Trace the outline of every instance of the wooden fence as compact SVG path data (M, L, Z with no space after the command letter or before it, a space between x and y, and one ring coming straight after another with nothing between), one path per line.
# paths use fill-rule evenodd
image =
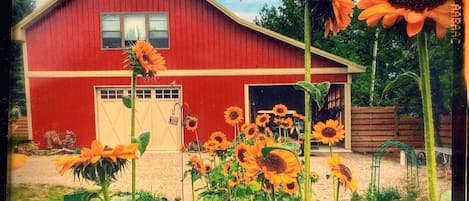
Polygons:
M414 148L424 148L424 131L422 119L413 117L399 118L396 107L352 107L351 126L351 145L352 151L362 153L372 153L380 145L386 141L390 140L394 140L402 142ZM451 116L440 116L440 127L436 130L442 145L447 146L451 145L452 141L451 122ZM389 152L394 152L396 149L389 149Z

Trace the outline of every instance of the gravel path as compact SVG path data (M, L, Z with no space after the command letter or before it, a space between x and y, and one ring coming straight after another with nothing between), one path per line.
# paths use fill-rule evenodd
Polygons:
M137 162L137 189L163 194L172 201L176 197L182 197L186 200L191 200L191 188L190 179L188 178L181 182L182 176L182 168L188 160L190 153L181 154L177 153L145 153ZM73 176L69 170L62 176L56 172L53 162L53 158L58 156L31 156L26 166L10 173L9 178L9 184L48 184L81 187L94 189L98 188L91 183L83 181L74 180ZM372 157L368 155L353 153L340 153L344 163L348 165L351 169L354 177L358 179L359 193L362 194L368 187L371 174L370 170ZM325 175L330 171L327 162L328 153L317 153L311 156L311 169L317 172L320 176L319 182L313 185L313 190L318 200L330 200L331 192L331 180L326 179ZM401 186L406 176L406 166L401 166L398 158L384 158L381 160L380 187L392 187ZM118 181L111 184L110 190L114 192L118 191L131 192L131 173L130 166L118 177ZM440 188L440 193L451 188L451 182L443 178L439 180ZM341 187L340 200L350 200L350 192L343 192ZM425 178L425 168L421 168L419 171L420 178Z

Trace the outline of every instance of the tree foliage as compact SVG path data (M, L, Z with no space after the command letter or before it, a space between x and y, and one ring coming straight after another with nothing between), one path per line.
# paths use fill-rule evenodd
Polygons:
M23 63L22 51L21 46L18 42L12 41L10 51L11 51L10 78L9 84L10 86L10 108L16 107L20 108L22 113L25 114L26 111L25 93ZM35 6L35 1L31 0L13 0L12 5L12 27L17 23L23 18L34 10Z
M400 74L410 71L418 74L418 67L417 50L414 38L407 38L405 30L398 28L403 24L398 24L394 28L381 30L378 40L378 47L375 98L373 105L382 106L399 104L401 115L421 116L421 99L417 82L406 83L386 94L382 94L384 87ZM337 36L331 36L324 38L321 28L315 31L312 35L313 46L319 48L367 67L366 72L353 75L352 90L352 104L359 106L368 106L370 92L372 53L376 27L368 27L365 21L358 20L359 9L354 8L351 24L346 30L339 32ZM447 114L451 112L451 106L453 54L453 50L448 38L438 39L431 33L429 43L429 51L431 70L432 95L434 99L434 108L435 116L442 114ZM283 5L276 7L264 6L260 12L260 17L253 20L256 24L303 42L303 15L301 4L296 0L283 0ZM322 23L316 21L311 23Z

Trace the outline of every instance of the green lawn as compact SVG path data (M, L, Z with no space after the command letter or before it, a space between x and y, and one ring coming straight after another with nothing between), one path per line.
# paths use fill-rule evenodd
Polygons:
M64 194L68 194L78 190L83 190L83 188L75 187L77 188L70 187L53 185L37 184L20 184L18 185L13 185L8 187L8 201L62 201Z

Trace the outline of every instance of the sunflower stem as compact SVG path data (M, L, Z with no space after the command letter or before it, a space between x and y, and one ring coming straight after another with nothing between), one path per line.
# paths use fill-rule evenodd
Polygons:
M426 160L427 174L427 183L428 197L429 201L434 201L438 200L438 193L436 175L435 143L432 104L431 94L430 75L429 60L427 44L427 36L425 32L422 32L417 35L417 45L419 61L420 79L420 89L422 101L422 110L424 119L425 145Z
M311 135L311 98L309 93L305 91L305 139L304 150L305 154L304 155L305 159L304 180L305 190L304 194L304 198L306 201L310 201L314 200L313 196L311 192L311 183L309 182L310 178L310 165ZM304 30L305 50L304 54L305 70L305 74L304 78L306 83L311 83L311 53L310 49L311 45L311 21L310 16L309 1L305 1L304 12Z
M195 201L194 185L194 175L192 171L191 174L191 178L192 176L191 181L191 189L192 197L192 201Z
M131 144L132 142L135 137L135 116L136 108L135 110L136 94L136 85L137 73L135 69L132 71L131 84L132 85L131 92ZM136 201L136 159L132 159L132 201Z
M110 186L109 182L107 182L103 181L103 185L101 185L101 188L103 195L105 201L109 201L111 200L109 194L109 184Z
M339 199L339 191L340 185L338 184L340 184L338 180L339 179L334 179L334 183L333 181L334 185L333 184L334 192L334 201L338 201Z

